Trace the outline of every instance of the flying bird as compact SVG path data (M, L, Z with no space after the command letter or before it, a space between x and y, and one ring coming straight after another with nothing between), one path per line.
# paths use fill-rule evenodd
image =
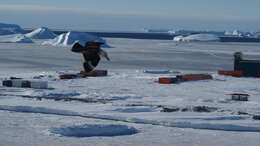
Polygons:
M89 72L93 70L98 64L101 58L104 58L108 60L108 61L110 60L107 54L108 53L101 49L101 45L105 44L103 42L93 41L88 41L90 42L86 42L85 47L84 47L78 43L75 43L70 51L78 53L82 53L85 61L83 65L85 72Z

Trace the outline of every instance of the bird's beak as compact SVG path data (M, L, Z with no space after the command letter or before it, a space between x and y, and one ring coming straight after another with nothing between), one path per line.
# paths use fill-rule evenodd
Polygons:
M98 53L100 57L100 58L104 58L108 60L109 62L110 60L110 59L107 54L107 52L101 49L100 49L99 53Z

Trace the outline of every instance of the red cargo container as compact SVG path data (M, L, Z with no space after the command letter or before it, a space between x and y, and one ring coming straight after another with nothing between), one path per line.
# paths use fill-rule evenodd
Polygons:
M159 78L158 83L163 84L168 84L177 83L179 80L177 78L173 77L161 77L163 78Z
M236 77L243 77L243 71L229 71L219 70L218 73L220 75L224 75Z
M184 81L189 81L204 80L210 80L214 78L210 75L208 74L188 74L184 75L179 75L176 77Z

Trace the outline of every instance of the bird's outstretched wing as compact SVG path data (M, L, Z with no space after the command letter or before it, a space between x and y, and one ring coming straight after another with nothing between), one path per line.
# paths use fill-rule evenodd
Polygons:
M85 47L95 46L99 48L101 47L102 44L103 46L104 42L99 42L95 40L92 41L89 41L85 43Z
M83 46L78 43L75 43L72 48L71 50L72 52L83 53L85 49Z

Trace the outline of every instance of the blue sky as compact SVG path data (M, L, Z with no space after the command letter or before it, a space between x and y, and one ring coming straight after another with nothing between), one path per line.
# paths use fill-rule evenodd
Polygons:
M204 30L229 30L238 29L248 31L253 31L260 30L260 13L259 8L260 4L260 0L252 0L248 1L242 0L164 0L84 0L7 0L4 2L0 1L0 23L13 23L21 25L23 27L37 27L44 26L52 28L78 29L93 30L140 30L143 28L150 28L157 29L162 28Z

